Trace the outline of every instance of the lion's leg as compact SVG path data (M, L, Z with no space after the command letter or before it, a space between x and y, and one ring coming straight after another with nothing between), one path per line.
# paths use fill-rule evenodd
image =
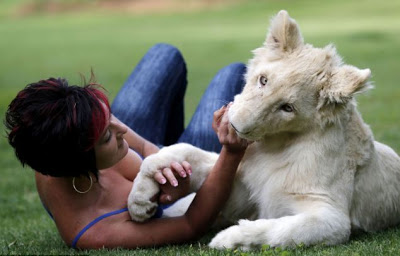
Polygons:
M210 247L222 249L227 248L239 248L246 250L263 245L269 245L273 247L292 247L301 244L310 245L319 243L332 244L337 244L348 240L350 233L350 221L348 215L326 204L322 206L310 207L308 211L302 212L295 215L282 217L277 219L261 219L253 221L243 220L239 221L239 224L228 228L218 234L209 244Z

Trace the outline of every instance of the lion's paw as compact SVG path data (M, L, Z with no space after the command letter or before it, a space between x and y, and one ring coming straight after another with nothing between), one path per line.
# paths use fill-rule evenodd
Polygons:
M251 244L246 244L246 238L243 233L242 229L239 225L235 225L228 228L222 231L215 236L209 244L209 247L217 249L231 249L238 248L244 251L250 250L251 248Z
M139 222L143 222L152 217L155 213L157 209L158 204L150 201L150 200L146 201L136 201L130 204L128 204L128 208L130 216L131 216L132 220Z
M152 217L156 213L158 204L156 202L152 202L151 198L159 192L159 187L155 181L143 175L139 174L134 183L132 189L128 198L128 207L129 213L133 221L142 222Z

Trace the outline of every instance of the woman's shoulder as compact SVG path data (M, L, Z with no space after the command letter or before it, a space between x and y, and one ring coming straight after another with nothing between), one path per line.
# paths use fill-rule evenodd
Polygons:
M36 176L37 189L42 202L52 215L58 230L61 236L66 243L70 245L77 235L91 223L98 218L103 216L104 219L94 226L99 227L118 221L116 222L129 220L129 214L121 212L118 216L110 216L106 220L104 216L110 213L121 209L126 208L126 201L132 186L132 182L116 171L111 169L106 171L100 171L98 180L93 179L93 184L90 190L84 194L80 194L74 191L72 183L72 179L64 178L53 178L38 174ZM88 230L82 236L83 240L86 235L89 235L93 232Z

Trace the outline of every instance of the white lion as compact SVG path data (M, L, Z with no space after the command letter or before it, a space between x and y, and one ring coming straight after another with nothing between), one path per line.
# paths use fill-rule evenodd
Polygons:
M264 45L254 51L254 58L249 61L246 77L246 84L241 94L236 96L228 114L230 122L240 137L255 141L248 148L239 166L231 195L221 215L234 222L245 219L217 234L209 246L216 248L240 248L245 250L265 244L272 246L294 246L301 243L308 245L323 243L330 245L346 242L352 230L374 231L397 225L400 221L400 157L390 148L374 140L371 130L363 121L356 107L354 95L369 88L370 69L361 70L353 66L344 64L332 44L320 49L304 43L298 26L286 11L280 11L273 19ZM130 214L134 220L142 221L150 217L146 212L155 205L149 199L160 189L152 177L155 171L169 165L171 161L189 161L194 169L191 181L193 191L199 188L216 160L218 156L186 144L179 144L162 149L158 154L145 158L128 200Z

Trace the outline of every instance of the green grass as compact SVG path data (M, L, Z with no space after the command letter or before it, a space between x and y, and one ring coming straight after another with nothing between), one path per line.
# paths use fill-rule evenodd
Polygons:
M349 0L327 1L312 0L296 1L282 0L254 1L187 13L176 11L172 13L137 15L121 12L90 11L52 15L47 14L18 17L13 14L20 3L26 0L2 0L0 6L0 118L3 119L7 105L19 90L27 83L52 76L66 77L73 82L79 83L79 73L88 74L93 67L98 79L107 89L111 98L115 96L120 86L147 49L158 42L166 42L177 46L185 57L188 67L189 85L186 97L186 124L190 118L206 86L218 69L232 62L239 61L246 62L251 56L250 50L262 45L270 17L281 9L286 9L299 23L306 41L317 46L323 46L331 42L335 44L346 62L362 68L371 68L375 89L359 97L359 108L366 122L370 124L377 140L384 142L400 152L399 104L400 94L399 76L400 60L400 2L396 0ZM48 218L39 201L34 184L33 172L20 166L5 139L0 137L0 164L1 168L0 191L0 254L88 254L88 251L79 252L66 247L58 235L53 222ZM331 247L319 246L307 248L301 247L291 250L268 250L253 252L248 254L281 255L400 255L400 228L372 234L364 234L353 237L347 244ZM169 246L156 249L130 251L126 250L96 251L90 254L197 255L241 255L241 251L210 251L205 245L213 235L209 234L198 243L180 246Z

